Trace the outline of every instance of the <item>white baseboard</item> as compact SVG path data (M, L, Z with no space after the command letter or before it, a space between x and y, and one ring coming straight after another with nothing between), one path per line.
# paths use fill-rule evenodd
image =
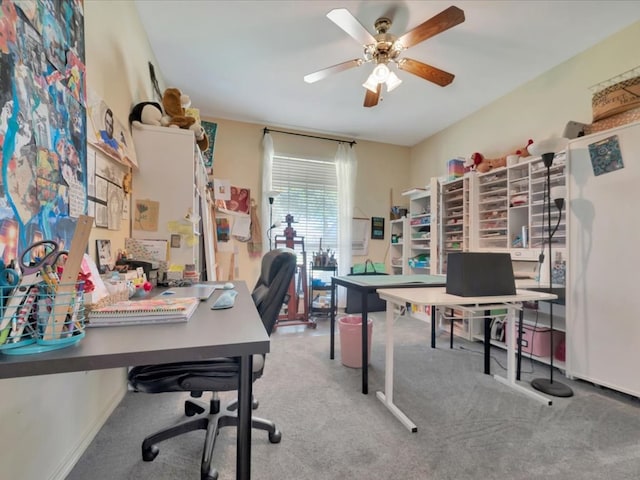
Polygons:
M95 422L89 426L85 433L80 439L77 445L69 451L67 455L63 458L59 466L48 479L53 480L65 480L71 471L107 420L122 400L127 391L126 384L123 387L117 390L107 404L101 415L95 418Z

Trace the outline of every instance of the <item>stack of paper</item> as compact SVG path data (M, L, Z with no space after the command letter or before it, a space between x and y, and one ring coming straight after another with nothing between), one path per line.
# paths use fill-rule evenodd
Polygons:
M199 304L199 299L192 297L169 298L163 297L156 297L148 299L122 301L103 307L91 310L88 315L88 326L102 326L147 324L187 322Z

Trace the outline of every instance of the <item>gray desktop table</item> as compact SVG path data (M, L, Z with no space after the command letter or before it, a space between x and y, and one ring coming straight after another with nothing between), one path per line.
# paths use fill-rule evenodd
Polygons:
M245 283L236 280L235 285L238 292L234 308L214 311L209 308L220 293L214 293L210 299L200 305L189 321L185 323L88 328L84 339L72 346L49 352L29 355L0 355L0 379L122 367L149 364L201 360L223 356L240 357L240 382L238 392L238 418L236 479L249 480L251 460L251 413L252 385L251 376L253 355L269 353L270 347L269 338Z
M332 277L331 313L330 330L330 359L334 359L335 353L335 338L336 286L342 286L348 289L353 289L361 294L362 336L362 394L368 394L368 331L367 327L368 319L368 295L381 288L389 288L445 287L446 279L445 275L350 275ZM435 328L432 328L432 347L435 347Z

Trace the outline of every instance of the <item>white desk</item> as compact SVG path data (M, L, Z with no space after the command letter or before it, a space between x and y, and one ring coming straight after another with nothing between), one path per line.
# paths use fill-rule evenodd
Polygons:
M447 294L445 287L432 287L429 288L377 289L379 297L387 301L386 320L385 377L385 392L377 392L377 396L394 415L412 432L417 432L417 426L393 403L394 351L394 309L396 305L401 307L408 303L422 307L428 306L432 307L443 306L453 307L458 306L486 308L494 305L501 308L507 308L511 319L508 323L507 362L507 377L494 375L495 379L533 398L546 404L551 405L550 399L532 390L526 388L516 382L516 357L515 353L516 337L516 317L515 312L521 308L521 301L546 301L558 298L554 294L524 290L517 290L515 295L476 297L464 297Z

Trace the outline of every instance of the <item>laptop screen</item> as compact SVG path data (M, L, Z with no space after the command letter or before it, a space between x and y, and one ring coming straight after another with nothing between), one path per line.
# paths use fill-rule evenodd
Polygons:
M448 254L447 265L446 293L461 296L493 296L516 295L515 282L511 257L508 253L460 252Z

